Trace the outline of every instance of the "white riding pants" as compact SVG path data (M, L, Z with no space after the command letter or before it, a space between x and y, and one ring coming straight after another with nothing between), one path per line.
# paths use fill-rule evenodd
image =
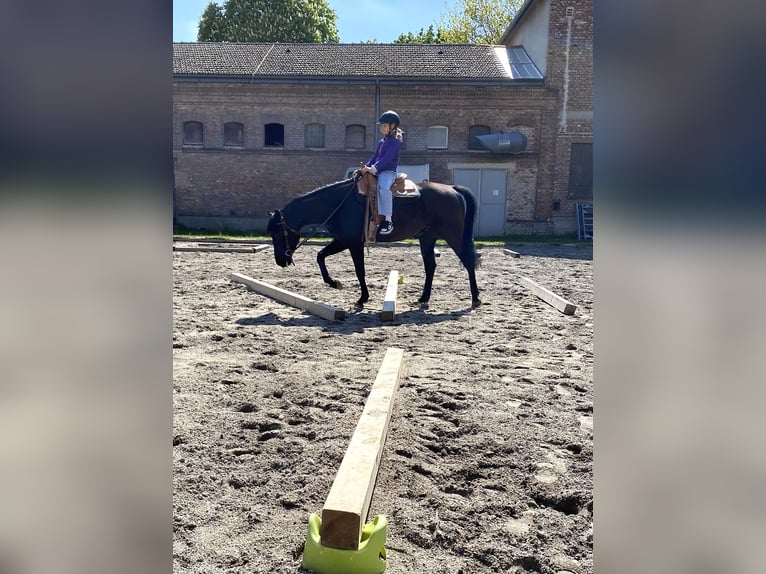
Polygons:
M387 220L391 220L393 208L393 197L390 189L396 179L397 173L394 171L385 171L377 174L378 179L377 183L378 205L378 210L379 214L383 215Z

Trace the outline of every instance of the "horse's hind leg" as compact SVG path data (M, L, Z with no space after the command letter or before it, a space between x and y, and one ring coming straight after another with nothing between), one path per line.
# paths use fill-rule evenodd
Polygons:
M329 274L324 260L329 256L336 254L347 248L345 244L337 240L333 240L332 242L322 249L321 249L317 255L317 262L324 282L334 288L340 289L342 286L340 282L331 278Z
M431 293L433 279L436 267L434 248L436 241L436 237L421 237L419 241L421 254L423 261L425 273L425 280L422 294L417 303L425 304L429 301Z
M478 307L482 303L479 297L479 291L476 280L475 271L475 267L467 268L469 278L470 288L472 296L472 307L474 308Z
M475 270L477 257L472 241L470 247L473 257L470 257L469 254L464 252L464 247L456 239L446 239L448 244L459 258L466 269L468 273L471 294L472 296L472 307L476 308L482 303L479 297L479 291L476 279Z

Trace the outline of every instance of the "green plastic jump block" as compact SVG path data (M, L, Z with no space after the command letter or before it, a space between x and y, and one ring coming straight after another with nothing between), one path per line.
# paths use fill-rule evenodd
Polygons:
M322 546L320 536L321 519L318 514L312 513L309 519L308 532L304 549L302 567L317 574L380 574L384 572L387 565L384 545L386 541L387 529L387 518L383 515L378 515L363 527L358 550L339 549Z

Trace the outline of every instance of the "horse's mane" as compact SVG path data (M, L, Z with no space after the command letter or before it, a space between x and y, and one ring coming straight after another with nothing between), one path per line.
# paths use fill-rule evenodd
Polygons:
M346 179L337 181L314 189L298 197L306 197L319 192L323 192L330 191L341 188L345 188L349 185L354 183L355 179L352 177Z

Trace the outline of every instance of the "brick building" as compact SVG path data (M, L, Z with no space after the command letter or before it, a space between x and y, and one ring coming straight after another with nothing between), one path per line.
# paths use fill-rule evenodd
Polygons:
M379 137L375 122L381 112L392 108L400 114L407 141L399 159L403 165L428 165L430 180L468 185L479 200L478 236L524 233L574 234L575 204L592 198L592 0L527 0L504 34L501 45L296 44L268 43L175 43L173 52L174 130L174 220L188 227L263 230L269 209L280 207L293 197L342 178L345 170L369 158ZM490 150L476 136L497 134L496 146ZM507 145L512 136L527 140L524 149Z

